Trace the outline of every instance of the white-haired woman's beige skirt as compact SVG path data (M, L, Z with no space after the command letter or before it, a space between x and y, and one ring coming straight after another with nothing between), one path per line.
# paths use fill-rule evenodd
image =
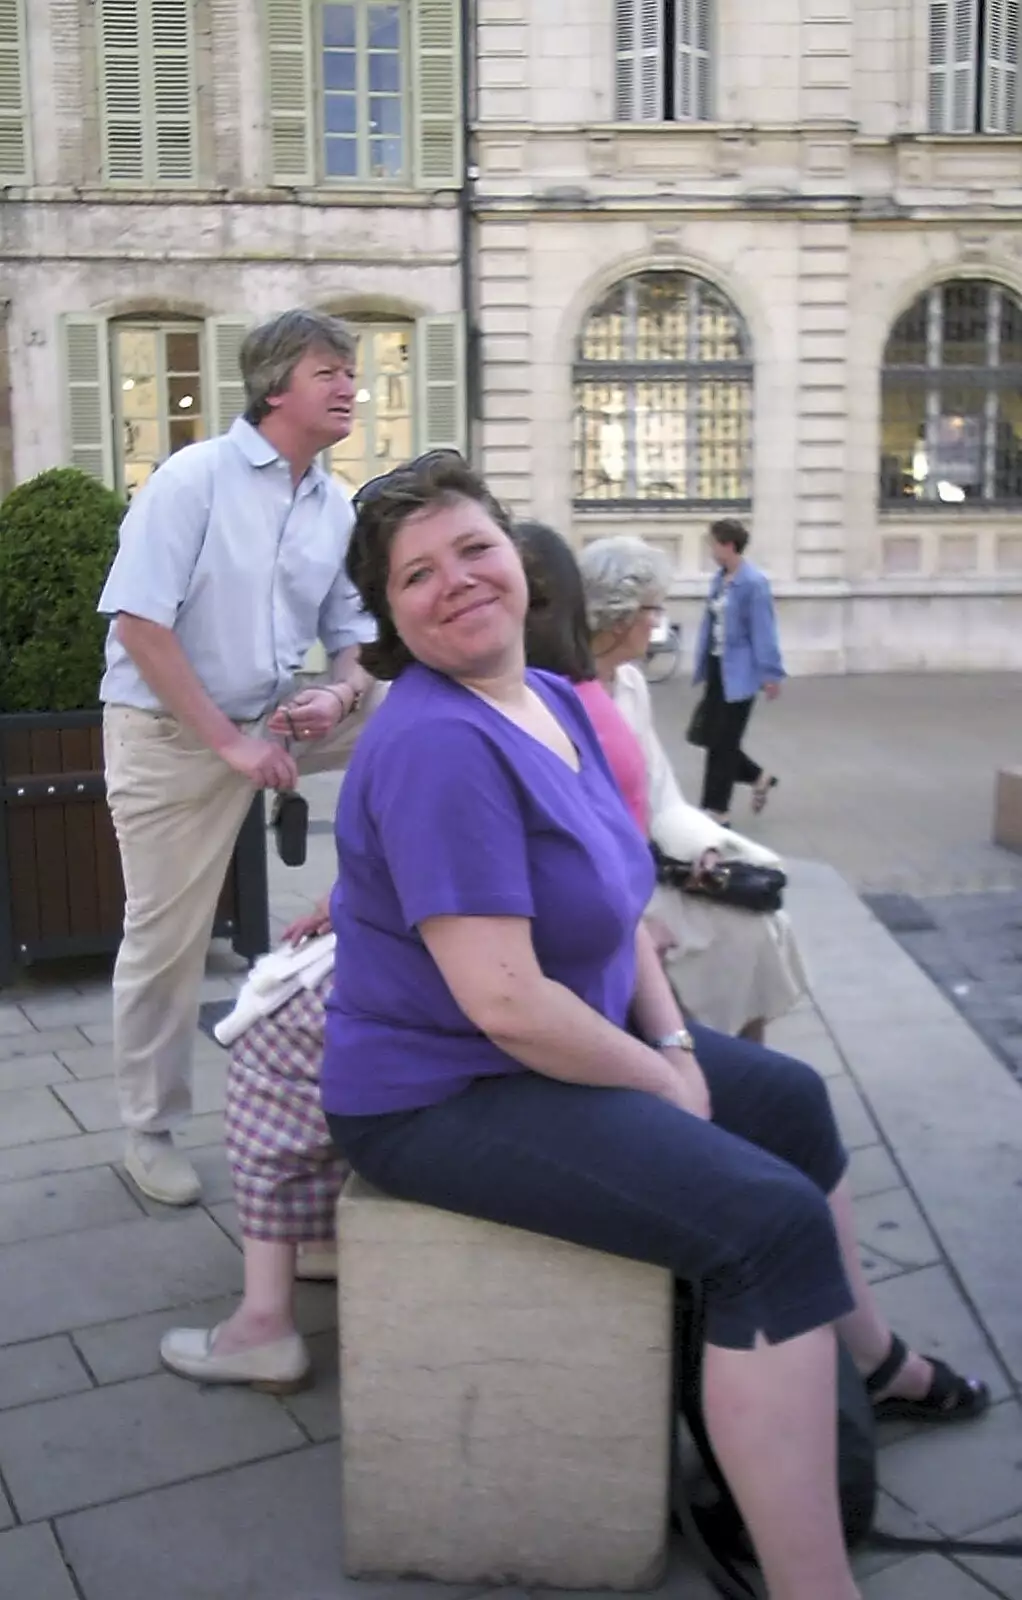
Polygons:
M670 887L659 886L648 909L669 928L678 945L665 959L665 968L681 1004L700 1023L733 1036L751 1021L776 1019L791 1010L808 988L808 981L791 924L783 911L771 914L757 913L713 904Z

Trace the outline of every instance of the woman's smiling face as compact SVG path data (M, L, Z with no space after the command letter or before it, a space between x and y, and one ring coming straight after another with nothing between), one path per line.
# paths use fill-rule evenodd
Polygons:
M519 554L510 539L477 501L460 497L407 518L391 544L387 596L395 627L408 649L422 663L455 678L486 677L521 662L528 589Z

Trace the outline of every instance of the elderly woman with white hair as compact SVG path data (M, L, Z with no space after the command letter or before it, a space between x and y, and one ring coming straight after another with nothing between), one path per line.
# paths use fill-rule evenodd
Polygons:
M667 857L699 864L711 853L724 861L738 859L766 866L780 865L776 854L718 823L684 799L654 725L648 687L638 664L648 651L652 630L662 613L669 585L669 565L663 553L638 538L623 536L597 540L582 551L580 560L597 675L638 737L647 766L650 837ZM767 1023L790 1010L807 988L806 975L790 921L783 912L760 913L714 903L661 884L650 907L650 916L664 926L665 964L672 983L685 1008L703 1024L726 1033L762 1040Z

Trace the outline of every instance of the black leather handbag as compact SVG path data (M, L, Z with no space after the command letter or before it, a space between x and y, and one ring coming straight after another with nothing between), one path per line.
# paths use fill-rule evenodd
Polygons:
M752 912L771 913L782 909L786 875L779 869L741 861L719 861L709 869L697 872L695 864L680 862L668 857L653 843L652 850L659 883L678 889L687 894Z

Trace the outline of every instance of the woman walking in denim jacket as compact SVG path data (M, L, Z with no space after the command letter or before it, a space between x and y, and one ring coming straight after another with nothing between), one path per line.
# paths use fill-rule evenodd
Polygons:
M751 785L753 812L761 812L778 779L753 761L742 749L742 740L758 693L762 690L768 699L776 699L786 674L781 657L772 596L767 576L743 557L750 535L738 520L723 519L710 525L710 548L718 570L712 582L695 654L695 684L705 683L704 697L694 719L693 742L705 745L706 755L701 806L718 821L728 823L734 784Z

